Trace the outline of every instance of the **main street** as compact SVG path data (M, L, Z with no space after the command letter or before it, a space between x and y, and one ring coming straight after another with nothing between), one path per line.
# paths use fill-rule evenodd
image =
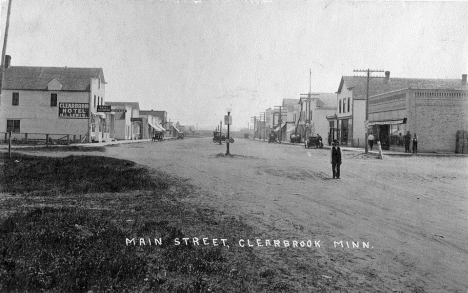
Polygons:
M468 249L466 245L468 237L467 157L386 157L382 161L356 152L344 152L341 180L332 179L329 149L306 149L302 146L297 146L238 139L230 146L232 157L225 157L226 145L214 144L210 138L189 138L162 142L145 142L107 147L105 155L134 161L140 164L175 175L197 187L193 195L185 200L195 204L213 208L244 221L256 229L255 235L239 235L239 239L260 239L264 245L266 239L293 240L320 240L320 247L314 248L254 247L257 253L273 264L293 268L294 275L285 277L306 283L308 273L295 267L296 263L311 262L317 263L317 269L328 268L328 272L341 288L365 288L422 292L465 292L468 285ZM352 241L360 243L359 248L346 248ZM369 243L370 248L362 248L363 243Z

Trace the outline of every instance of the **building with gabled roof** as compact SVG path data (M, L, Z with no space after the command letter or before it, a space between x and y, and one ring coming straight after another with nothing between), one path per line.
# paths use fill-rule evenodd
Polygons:
M98 112L97 108L105 103L105 80L102 68L47 67L27 66L10 66L10 58L5 58L5 64L4 79L0 101L0 132L6 133L11 131L14 138L25 140L43 139L47 137L51 140L59 139L65 137L71 140L92 141L110 140L110 115L103 112Z
M327 116L330 126L330 140L337 139L341 145L364 147L367 142L365 135L366 106L367 76L342 76L337 93L337 103L336 114ZM370 78L369 87L369 97L411 88L417 88L431 90L443 89L460 90L467 90L466 84L463 84L461 79L435 79L413 78L390 78L390 72L386 71L385 77L375 78Z

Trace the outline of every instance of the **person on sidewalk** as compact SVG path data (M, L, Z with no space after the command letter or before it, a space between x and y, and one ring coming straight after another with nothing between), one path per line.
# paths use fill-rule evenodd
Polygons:
M413 141L412 152L416 154L417 154L418 141L416 133L415 132L413 140L411 141Z
M380 141L377 141L377 146L379 155L378 153L378 159L383 159L383 155Z
M331 162L332 166L333 178L340 179L340 166L342 162L342 151L338 144L337 140L334 140L333 145L331 149Z
M373 145L375 138L372 133L372 131L368 137L368 142L371 152L373 148Z
M405 153L409 153L410 151L410 145L411 139L411 135L409 131L407 131L407 133L404 137L405 149Z

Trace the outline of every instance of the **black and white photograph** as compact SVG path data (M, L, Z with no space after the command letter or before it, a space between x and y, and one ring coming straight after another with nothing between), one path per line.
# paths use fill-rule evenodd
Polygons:
M468 292L468 1L256 0L1 0L0 133L0 292L195 292L391 292L410 293Z

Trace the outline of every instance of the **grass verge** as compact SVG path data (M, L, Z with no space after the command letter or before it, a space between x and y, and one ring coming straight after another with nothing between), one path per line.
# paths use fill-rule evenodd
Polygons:
M35 157L16 154L10 159L3 154L0 158L1 167L0 182L4 198L0 210L0 291L39 292L259 292L283 292L287 286L272 281L274 274L261 274L264 263L254 254L252 249L195 244L191 242L186 245L174 245L174 238L212 237L225 238L230 242L240 236L247 238L253 234L252 229L236 219L213 211L185 204L180 200L190 194L191 186L180 184L180 180L136 166L133 162L104 157L71 156L64 158ZM148 239L162 238L162 245L148 245ZM137 245L127 245L127 239L137 239ZM146 245L141 245L140 239L145 239ZM15 196L5 196L14 192Z

